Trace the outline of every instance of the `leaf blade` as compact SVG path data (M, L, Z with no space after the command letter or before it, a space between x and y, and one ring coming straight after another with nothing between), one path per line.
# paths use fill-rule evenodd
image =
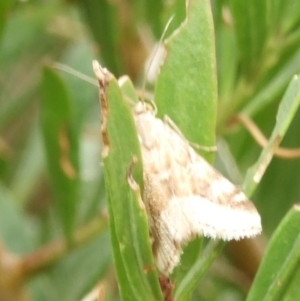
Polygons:
M275 149L279 144L283 138L298 108L300 104L300 76L294 76L289 85L284 95L279 107L277 114L276 120L276 124L267 145L263 150L258 160L248 171L245 178L244 184L245 192L249 197L253 192L263 175L272 158Z
M46 150L47 162L50 176L55 197L55 203L63 228L66 237L71 243L76 217L76 210L79 199L78 196L79 180L78 173L79 169L78 148L78 133L74 123L71 102L67 89L60 77L49 67L45 66L43 72L42 92L41 115L42 131Z
M160 71L155 88L155 100L158 110L158 117L169 116L179 128L187 139L200 145L213 146L215 142L215 132L217 89L215 67L216 69L215 54L214 33L212 15L209 1L194 1L188 1L187 12L187 18L166 43L167 52L165 61Z
M278 227L271 239L260 267L246 301L260 300L267 301L283 300L283 296L288 296L289 300L292 300L294 295L296 299L300 292L299 285L293 296L289 293L288 289L292 282L297 283L296 271L300 269L299 263L300 261L300 237L299 233L300 221L300 209L299 205L295 205L287 214Z
M109 141L109 154L103 159L105 170L106 185L108 190L110 211L114 222L113 224L118 242L118 249L114 251L116 260L122 258L123 262L122 268L116 267L118 278L124 280L127 276L127 283L120 288L120 293L124 292L123 300L140 300L141 298L149 300L161 300L161 294L149 239L149 233L147 220L147 216L145 210L141 205L141 200L139 195L139 191L133 191L129 185L126 175L132 162L133 156L138 157L138 162L134 167L133 171L134 179L138 182L140 187L142 187L142 176L141 155L132 113L128 105L124 102L122 93L117 81L113 78L109 83L107 90L108 109L107 124L107 133ZM125 292L132 292L132 296L125 295Z

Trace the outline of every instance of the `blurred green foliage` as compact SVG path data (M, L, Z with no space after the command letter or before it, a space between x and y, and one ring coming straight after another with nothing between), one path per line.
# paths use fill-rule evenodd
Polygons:
M119 300L119 291L114 271L107 217L107 198L101 161L100 114L98 99L98 88L74 76L52 68L53 62L59 62L93 78L91 61L96 58L117 77L126 73L137 86L141 86L144 77L145 63L159 40L169 17L175 15L166 33L167 38L184 21L186 13L184 0L164 1L160 0L120 1L96 0L77 1L1 0L0 6L0 300L59 300L63 301L80 300L100 283L105 292L105 300ZM185 44L188 34L181 31L182 36L173 44L168 64L177 65L173 76L164 73L163 77L189 86L192 99L203 92L204 97L215 99L218 93L218 106L206 107L209 116L200 115L198 127L191 128L185 114L172 113L172 98L180 106L180 98L185 94L180 85L171 86L162 78L155 88L160 117L167 111L180 126L191 141L201 129L197 142L207 144L214 142L214 134L211 130L215 123L220 143L216 166L236 183L241 184L248 168L256 162L261 150L245 127L231 122L236 113L244 113L254 121L268 138L275 127L277 110L281 99L293 76L300 73L300 2L296 0L279 1L253 0L248 1L230 0L216 0L211 2L214 29L209 27L206 18L210 12L199 11L199 20L192 25L191 36L203 57L199 58ZM252 197L262 217L265 242L258 242L263 249L275 231L260 270L249 295L249 301L265 296L266 286L270 289L265 300L296 300L300 293L296 284L299 276L298 231L300 208L291 206L300 199L300 159L274 158ZM193 300L228 300L237 301L246 299L252 279L246 268L227 253L218 259L193 292ZM297 112L281 145L287 148L300 147L300 112ZM182 267L191 266L197 259L201 244L195 240L186 250ZM184 72L194 65L202 68L194 73ZM178 270L176 279L184 279L183 271ZM203 6L210 7L208 0L201 0ZM112 237L113 248L119 242ZM1 264L9 259L10 267ZM243 257L251 258L251 250ZM295 92L287 103L297 97ZM146 88L155 90L149 83Z

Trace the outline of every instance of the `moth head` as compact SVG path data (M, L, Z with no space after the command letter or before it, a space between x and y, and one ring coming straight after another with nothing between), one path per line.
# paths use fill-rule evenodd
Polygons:
M140 115L145 113L149 113L149 112L153 114L154 115L156 115L157 111L157 108L154 102L150 101L152 102L139 101L135 106L134 108L134 112L136 115Z

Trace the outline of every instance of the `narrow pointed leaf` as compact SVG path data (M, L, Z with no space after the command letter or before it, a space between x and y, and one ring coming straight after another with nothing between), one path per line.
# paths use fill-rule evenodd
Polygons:
M299 205L295 205L287 214L276 230L271 239L260 267L246 301L257 301L255 300L268 301L297 300L300 294L299 280L300 270L300 235L299 231L300 227L300 209Z
M76 207L78 200L78 189L79 185L78 168L78 134L74 124L71 102L68 92L61 78L49 67L44 67L42 87L41 116L42 129L47 158L47 162L53 189L55 204L62 223L65 234L70 241L75 223Z
M229 3L233 19L234 28L236 35L236 41L237 39L241 68L245 73L249 73L255 67L259 67L258 63L259 63L267 40L269 28L268 4L267 1L255 0L246 1L230 0Z
M199 280L203 277L213 262L220 254L223 249L224 242L213 240L211 240L206 247L204 251L198 259L193 265L186 275L180 283L175 292L175 300L180 301L189 300L190 297L195 288L198 284Z
M257 185L260 181L265 171L271 160L275 150L279 145L283 138L293 118L299 107L300 101L300 77L295 75L288 87L286 92L283 97L278 110L276 120L276 124L269 140L268 145L264 149L255 165L250 168L247 173L244 184L246 194L249 196L252 194Z
M217 89L214 34L213 22L210 4L210 1L205 0L203 1L192 0L187 2L187 19L182 24L165 43L166 53L166 57L157 80L155 88L155 100L158 110L158 116L162 117L167 114L179 128L187 139L200 145L213 146L215 142L215 133L216 111ZM209 156L206 152L205 157Z
M125 102L119 86L116 80L112 78L107 89L108 108L107 125L107 134L109 142L109 154L103 159L105 170L105 179L109 197L109 201L111 225L111 230L113 237L113 247L117 274L120 281L120 292L122 295L122 300L161 300L161 294L158 282L158 277L153 259L149 236L149 232L146 212L141 201L140 192L132 189L128 183L127 174L134 156L138 159L138 163L133 167L133 177L142 188L142 174L141 155L135 125L130 107ZM121 259L123 263L119 266ZM128 295L132 292L131 296Z

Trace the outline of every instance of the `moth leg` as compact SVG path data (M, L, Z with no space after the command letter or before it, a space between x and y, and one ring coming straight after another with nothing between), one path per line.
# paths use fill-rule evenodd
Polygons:
M164 295L164 300L167 301L174 301L173 296L174 284L170 278L165 276L161 274L159 277L159 281L160 283L161 289Z
M172 120L169 116L165 115L164 118L164 122L172 128L179 136L191 146L197 149L207 152L213 152L217 151L217 146L206 146L200 145L196 143L191 142L186 139L178 127Z

